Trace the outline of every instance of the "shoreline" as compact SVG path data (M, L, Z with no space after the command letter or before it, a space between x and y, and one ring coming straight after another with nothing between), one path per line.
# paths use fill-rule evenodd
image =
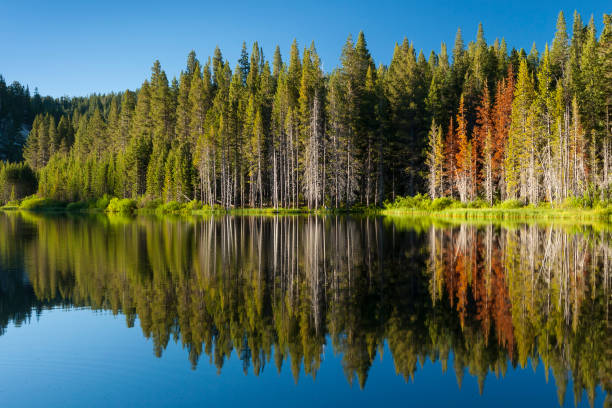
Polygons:
M612 209L606 208L601 209L551 208L524 207L520 208L509 209L499 208L461 208L437 210L407 209L382 209L379 214L389 216L426 217L440 218L473 220L508 220L512 221L529 220L570 220L603 221L612 222Z
M255 208L189 208L186 203L183 207L167 209L162 206L155 208L129 208L112 211L103 208L72 206L66 203L49 202L30 208L25 208L15 205L7 205L0 207L0 211L24 211L28 212L65 214L88 213L97 213L135 215L167 215L190 216L219 215L260 215L264 216L287 215L375 215L394 217L447 219L456 221L467 220L486 220L509 221L535 220L552 221L556 220L573 221L587 221L612 222L612 208L560 208L532 207L528 206L519 208L449 208L438 210L430 210L415 208L337 208L310 209L304 208L275 208L271 207Z

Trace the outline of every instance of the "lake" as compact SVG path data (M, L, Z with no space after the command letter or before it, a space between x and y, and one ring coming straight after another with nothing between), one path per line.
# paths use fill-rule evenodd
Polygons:
M326 407L343 406L603 407L612 387L612 341L610 320L612 275L612 230L607 224L467 223L400 217L299 216L129 217L99 215L49 215L0 212L0 400L3 407L58 406L64 407L237 405Z

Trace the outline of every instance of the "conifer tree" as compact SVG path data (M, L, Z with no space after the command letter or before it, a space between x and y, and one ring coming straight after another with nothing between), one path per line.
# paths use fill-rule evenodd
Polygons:
M598 145L602 139L606 115L606 99L611 96L605 94L604 72L600 56L599 45L596 36L594 24L591 20L586 32L580 62L580 90L577 94L580 111L580 119L585 132L594 143ZM590 170L592 178L591 182L596 184L597 180L598 169L597 160Z
M25 160L29 167L35 170L39 168L38 150L39 138L39 134L38 132L40 124L42 120L42 116L40 114L35 117L32 125L32 129L29 134L24 149L23 155Z
M493 174L493 165L495 149L493 122L488 85L485 83L480 104L477 109L477 125L474 130L475 139L478 146L480 170L480 180L482 180L483 192L485 199L492 205L495 192L495 188Z
M473 147L471 141L468 141L467 134L467 122L465 117L463 95L460 99L459 111L457 115L457 152L455 156L457 165L455 182L459 197L462 202L467 202L473 198L472 171L473 173Z
M74 141L74 132L71 125L70 121L66 115L62 115L58 124L57 129L58 138L60 142L59 147L59 153L66 155L69 153L69 149L71 148Z
M533 135L529 133L528 118L534 94L533 83L526 59L522 58L520 63L512 108L511 122L506 151L504 167L506 184L506 193L509 198L526 198L528 189L527 180L528 163L533 163Z
M136 104L136 94L131 91L127 90L122 94L121 107L119 118L119 122L117 128L116 149L120 152L125 152L130 140L130 129L134 115Z
M447 134L444 144L444 154L445 158L444 165L444 174L447 188L444 190L446 194L454 199L457 183L456 179L457 175L457 163L456 158L458 151L457 141L453 118L451 116L449 123Z
M195 71L199 73L199 66L196 61L196 66L192 68L194 70L191 75L185 72L181 72L179 83L179 90L177 104L176 116L177 120L176 125L176 136L179 142L183 143L191 141L190 125L191 111L191 104L189 98L192 79Z
M48 128L49 148L48 156L50 157L60 150L61 141L58 134L55 119L51 114L48 119L48 125L47 123Z
M569 60L569 40L567 32L566 23L563 11L560 11L558 16L555 35L552 44L550 58L550 62L552 74L558 80L563 77Z
M49 147L50 143L49 134L49 114L46 114L39 122L37 131L38 135L37 154L37 165L40 167L44 167L47 163L49 159Z
M146 190L146 176L152 148L152 130L153 128L150 109L151 100L149 83L145 80L138 93L137 102L135 107L134 118L130 126L130 139L126 154L126 160L128 176L127 184L132 195L135 196L144 194Z
M107 129L108 137L112 147L112 151L115 153L119 151L120 146L119 137L119 119L120 109L117 100L114 96L111 101L110 109L108 114L107 125Z
M444 154L444 147L442 137L442 129L440 125L437 125L434 118L429 134L429 148L426 161L429 170L428 174L429 194L432 200L442 196L443 180L442 181Z

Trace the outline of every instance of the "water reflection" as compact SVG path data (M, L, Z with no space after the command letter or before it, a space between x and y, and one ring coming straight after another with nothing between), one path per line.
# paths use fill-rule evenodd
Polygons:
M271 362L280 370L286 361L297 383L301 369L316 378L327 341L341 357L347 382L365 387L370 366L387 342L398 374L408 380L418 374L418 368L425 360L440 361L445 371L450 359L460 387L465 371L477 376L482 393L488 373L502 377L509 366L543 365L557 383L559 402L563 404L571 374L576 402L585 390L591 402L599 385L610 394L612 374L609 314L612 254L610 231L604 226L567 227L550 225L443 225L424 220L334 217L256 217L180 218L81 216L47 216L0 213L0 331L10 322L20 323L44 308L60 305L82 306L124 314L130 328L138 318L144 336L153 340L155 356L161 356L170 340L181 342L194 369L203 356L220 370L234 350L242 361L244 371L257 375Z

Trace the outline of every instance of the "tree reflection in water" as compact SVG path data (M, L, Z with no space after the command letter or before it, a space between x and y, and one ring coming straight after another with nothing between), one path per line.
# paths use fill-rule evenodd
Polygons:
M552 372L562 404L571 372L576 400L585 389L591 402L599 385L610 395L612 372L609 316L612 252L610 231L604 226L567 227L550 225L443 224L426 220L326 216L180 218L81 216L43 216L24 213L0 214L0 266L0 329L10 322L21 323L47 306L81 306L124 314L130 328L138 317L144 335L153 340L155 356L161 356L170 339L181 342L194 369L204 354L220 371L234 349L243 363L244 371L258 375L272 360L279 371L286 359L297 383L300 371L316 377L327 341L341 357L347 381L364 388L370 367L386 341L392 354L396 372L409 380L425 360L439 361L446 371L450 356L460 386L465 370L477 377L482 391L488 372L503 376L509 366L544 365L547 373Z

